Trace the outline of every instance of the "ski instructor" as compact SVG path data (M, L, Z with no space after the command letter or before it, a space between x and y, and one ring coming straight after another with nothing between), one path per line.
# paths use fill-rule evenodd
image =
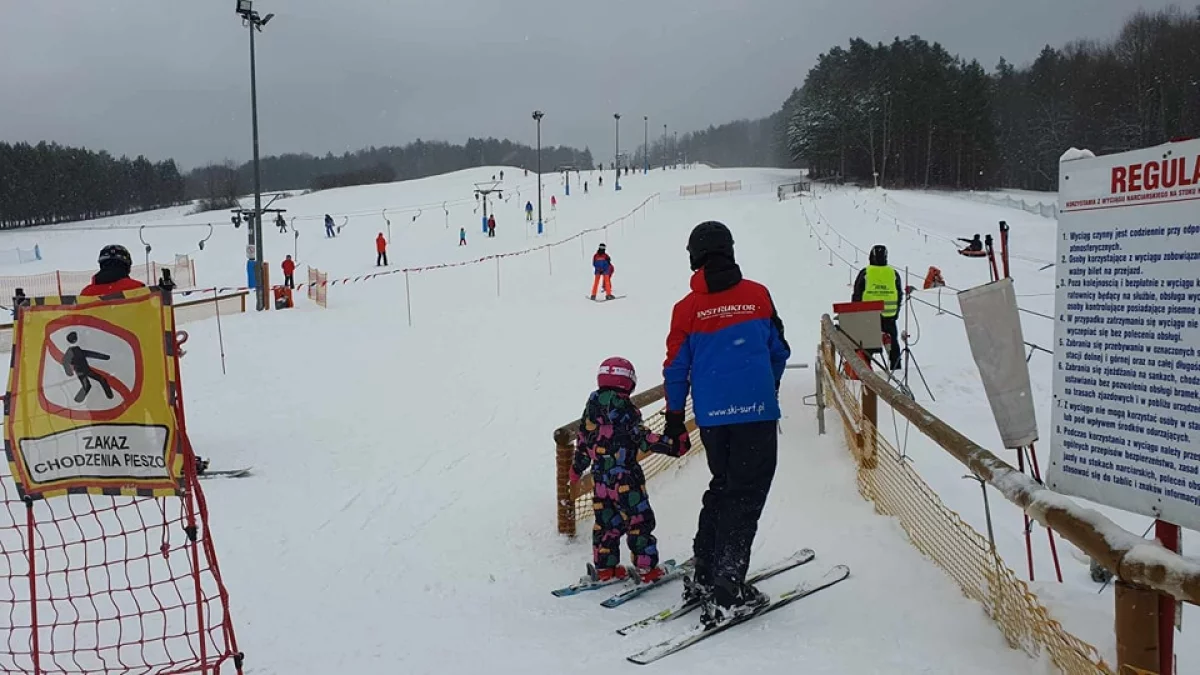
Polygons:
M734 258L733 239L728 227L718 221L706 221L694 227L687 246L692 271L691 292L674 306L668 338L664 375L667 406L665 436L675 440L676 452L682 455L691 447L684 421L684 409L690 388L696 420L712 477L703 499L694 545L695 565L693 578L685 581L684 599L703 601L705 624L715 625L764 606L769 598L745 581L753 541L775 472L777 455L778 388L790 353L783 327L766 286L744 279Z

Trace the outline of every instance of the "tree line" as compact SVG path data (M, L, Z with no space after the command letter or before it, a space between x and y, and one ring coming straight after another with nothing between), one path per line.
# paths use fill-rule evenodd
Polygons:
M814 177L833 177L869 185L965 188L1006 187L1037 190L1057 190L1059 156L1072 145L1106 154L1164 143L1174 138L1200 135L1200 9L1187 13L1177 8L1132 14L1113 41L1074 41L1060 48L1046 46L1027 67L1017 67L1003 58L990 73L978 61L961 58L918 36L873 45L859 38L825 52L775 114L757 120L742 120L691 133L652 140L649 155L654 166L686 159L722 166L807 166ZM643 161L640 146L634 162Z
M1029 67L1018 68L1003 59L991 74L978 63L947 54L944 48L915 36L886 45L852 39L848 48L836 47L821 55L800 89L793 92L781 109L787 120L784 142L793 161L806 163L813 175L897 186L976 188L997 186L1038 190L1057 190L1059 156L1072 145L1105 154L1163 143L1174 138L1200 136L1200 7L1189 15L1176 8L1152 13L1141 11L1132 15L1112 42L1075 41L1060 49L1046 46Z
M253 163L226 163L197 167L183 176L172 159L153 163L143 156L114 158L107 153L43 142L36 145L0 143L0 228L23 227L112 216L182 204L198 199L200 211L238 206L238 198L253 190ZM537 149L507 140L471 138L463 145L418 140L403 146L374 147L340 155L285 154L261 159L262 190L268 191L328 189L334 187L419 178L484 165L505 165L537 169ZM590 150L555 146L542 148L542 165L545 172L568 166L586 170L593 168Z
M783 141L785 113L781 110L767 117L758 119L743 119L715 126L710 125L707 129L685 133L677 138L672 134L650 139L649 160L652 167L698 161L721 167L779 167L791 165L791 158ZM645 161L645 144L639 146L630 160L631 165L641 166Z
M537 150L508 140L471 138L464 144L417 140L403 146L372 147L339 155L285 154L260 158L261 183L263 191L317 190L361 184L414 179L480 166L500 165L521 167L533 170L537 168ZM226 164L201 167L189 173L187 180L187 197L220 203L219 196L248 193L253 186L253 162L238 165ZM589 149L580 150L564 146L546 146L541 149L543 170L549 172L559 167L571 166L581 169L591 169L593 160Z
M107 153L43 142L37 144L0 142L0 228L14 228L112 216L184 203L184 180L172 159L153 163L141 155L132 160L126 157L115 158Z

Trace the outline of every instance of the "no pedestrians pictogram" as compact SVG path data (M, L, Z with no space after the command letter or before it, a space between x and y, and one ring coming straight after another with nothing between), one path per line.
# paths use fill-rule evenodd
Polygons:
M94 316L76 315L57 318L47 325L39 367L38 398L41 407L48 413L74 420L106 421L116 419L137 401L142 387L143 373L142 351L136 335L126 329Z

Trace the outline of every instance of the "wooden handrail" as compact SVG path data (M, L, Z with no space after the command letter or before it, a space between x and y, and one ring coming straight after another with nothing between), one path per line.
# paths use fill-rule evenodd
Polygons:
M858 354L855 344L837 329L828 314L821 319L822 339L830 344L848 364L860 381L977 476L986 482L1040 523L1053 530L1128 583L1144 586L1193 604L1200 604L1200 564L1187 559L1152 541L1125 530L1099 512L1079 505L1072 500L1051 490L1016 469L986 449L978 445L889 384L872 370Z

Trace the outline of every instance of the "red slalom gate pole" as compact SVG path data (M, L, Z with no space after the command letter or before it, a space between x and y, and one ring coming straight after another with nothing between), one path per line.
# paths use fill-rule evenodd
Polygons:
M1032 553L1030 527L1030 519L1028 514L1023 511L1024 527L1024 536L1027 553L1027 562L1030 580L1033 581L1035 578ZM1025 473L1025 467L1024 448L1018 449L1018 468L1021 473Z
M1008 242L1008 237L1009 227L1006 221L999 221L1001 244L1001 259L1004 278L1010 278Z
M1057 553L1053 530L1046 528L1048 533L1049 543L1057 579L1060 584L1063 580L1059 558ZM1031 458L1031 463L1033 475L1039 484L1043 482L1040 475L1040 467L1036 455L1035 445L1032 442L1029 446Z
M1158 599L1159 671L1161 675L1171 675L1175 674L1174 639L1174 634L1177 600L1172 596L1159 592ZM1178 553L1180 549L1180 530L1179 526L1160 520L1155 520L1155 535L1165 548Z

